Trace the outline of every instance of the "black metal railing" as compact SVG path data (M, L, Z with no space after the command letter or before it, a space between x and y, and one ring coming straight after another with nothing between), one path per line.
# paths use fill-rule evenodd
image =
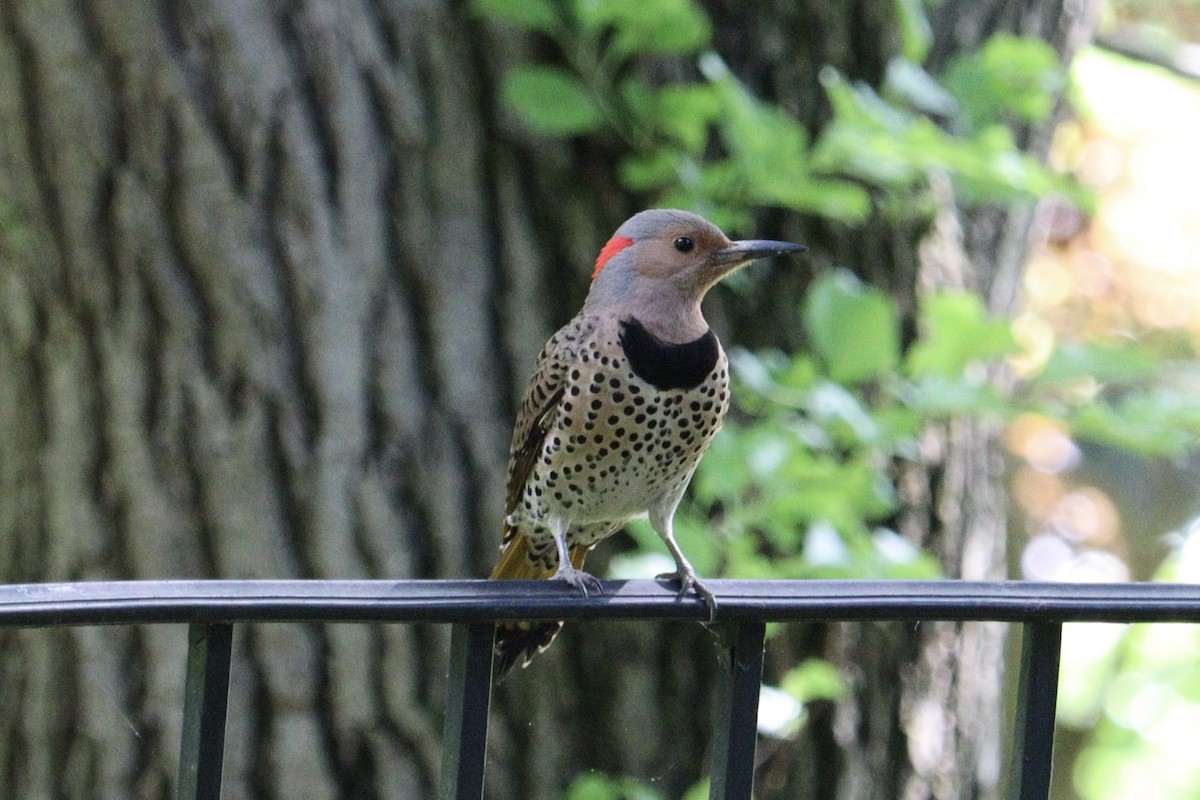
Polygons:
M0 586L0 628L161 623L188 624L188 652L178 795L181 800L215 800L220 796L233 624L243 623L313 622L442 623L453 624L440 793L442 800L478 800L482 795L491 684L493 623L502 619L707 619L707 607L697 599L678 600L670 584L651 581L605 582L603 594L586 598L558 582L476 581L138 581ZM1062 623L1067 622L1200 622L1200 586L1171 584L1048 584L1015 582L915 581L750 581L706 580L718 599L717 625L724 629L724 653L713 746L710 797L716 800L748 800L751 796L765 628L766 622L882 620L994 620L1023 623L1021 670L1010 788L1011 800L1044 800L1049 792Z

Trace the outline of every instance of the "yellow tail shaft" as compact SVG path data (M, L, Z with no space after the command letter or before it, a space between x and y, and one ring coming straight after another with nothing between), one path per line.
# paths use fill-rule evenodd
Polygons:
M504 549L498 562L490 575L490 579L523 580L536 580L547 579L553 576L556 571L541 566L532 562L529 557L528 538L522 534L517 534ZM578 569L582 568L588 548L576 545L569 548L569 558L572 566Z
M561 629L563 623L559 621L542 622L522 621L498 623L494 647L496 654L496 673L498 678L502 677L516 665L526 666L534 656L548 647ZM491 575L491 579L515 580L540 580L552 578L555 571L531 562L529 555L528 538L518 533L507 545ZM569 551L570 562L577 570L582 568L588 549L583 546L572 546Z

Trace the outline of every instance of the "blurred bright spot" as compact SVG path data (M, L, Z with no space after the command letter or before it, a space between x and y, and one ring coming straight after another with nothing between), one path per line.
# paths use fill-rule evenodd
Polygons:
M945 756L947 728L951 726L947 711L938 700L927 698L916 703L909 716L905 731L907 736L908 752L914 768L920 772L928 772L933 770Z
M1064 494L1065 486L1058 476L1044 474L1024 465L1017 469L1012 479L1012 490L1015 498L1025 514L1035 519L1047 518L1056 502Z
M1050 334L1033 321L1023 320L1018 338L1027 353L1015 366L1036 370L1047 342L1059 337L1078 340L1168 328L1188 330L1200 341L1200 204L1193 199L1200 182L1200 147L1195 146L1200 128L1200 85L1092 48L1078 55L1071 69L1083 110L1082 119L1061 126L1055 138L1051 162L1070 171L1099 195L1096 213L1081 232L1066 232L1048 218L1048 241L1032 254L1024 279L1028 315L1049 328Z
M1065 432L1052 426L1042 426L1026 440L1023 454L1031 466L1038 471L1051 474L1059 473L1072 468L1078 464L1080 454L1078 448Z
M1188 583L1200 583L1200 517L1191 522L1179 551L1176 569L1175 580Z
M675 565L671 557L664 553L650 553L622 554L616 555L611 559L607 571L607 577L612 579L623 580L648 579L660 574L674 572Z
M1029 580L1086 583L1121 582L1129 580L1128 568L1122 560L1107 552L1086 548L1078 551L1060 536L1049 534L1041 534L1033 538L1023 550L1020 561L1022 577Z
M1185 666L1196 670L1200 665L1200 639L1194 625L1181 625L1159 624L1140 626L1139 631L1138 646L1141 655L1146 661L1155 665L1156 669L1162 669L1168 665Z
M1024 549L1021 558L1022 577L1029 580L1046 581L1057 580L1056 576L1063 572L1073 556L1072 548L1058 537L1050 535L1039 535L1032 539Z
M1186 145L1194 144L1193 131L1200 129L1200 103L1196 100L1200 91L1186 81L1169 76L1162 70L1140 65L1121 57L1096 49L1087 49L1080 53L1072 64L1073 78L1084 98L1085 115L1117 139L1155 140Z
M1055 132L1051 164L1074 175L1097 196L1093 218L1074 221L1063 209L1047 206L1038 222L1043 241L1031 256L1023 282L1024 303L1017 320L1017 338L1024 351L1012 364L1019 378L1037 374L1057 344L1134 340L1176 342L1200 351L1200 156L1200 83L1096 49L1081 52L1071 69L1081 115ZM1074 789L1083 800L1200 799L1200 626L1064 624L1058 722L1092 729L1073 767ZM1012 478L1013 496L1031 535L1020 557L1022 576L1044 580L1127 581L1128 566L1118 556L1148 545L1125 540L1121 515L1109 496L1094 487L1077 485L1078 473L1055 469L1065 449L1024 419L1005 438L1009 450L1022 459ZM1200 4L1191 1L1109 0L1103 6L1111 31L1142 25L1161 35L1200 39ZM1200 521L1171 536L1175 550L1154 579L1200 582ZM1101 379L1081 391L1106 392ZM1188 50L1175 47L1176 59Z
M1103 189L1116 181L1125 167L1125 157L1123 151L1113 140L1092 140L1083 145L1079 152L1076 170L1081 181L1093 189Z
M1084 487L1064 495L1055 505L1051 512L1049 522L1054 531L1068 541L1098 545L1109 544L1115 539L1119 529L1120 521L1116 507L1104 493L1093 487Z
M757 725L759 733L779 738L789 738L797 732L803 721L804 711L803 705L786 691L763 684L760 689L758 719Z
M1078 464L1080 452L1062 423L1032 414L1025 414L1012 421L1005 433L1005 442L1009 450L1025 459L1037 471L1050 474L1056 474L1072 468Z
M1077 555L1068 565L1064 573L1057 580L1097 583L1125 582L1130 579L1128 568L1123 560L1110 553L1099 550L1085 550Z
M1105 713L1119 726L1135 730L1144 730L1152 720L1161 714L1162 708L1174 694L1166 687L1151 683L1147 684L1145 675L1134 673L1127 673L1117 677L1109 690L1107 701L1104 707Z
M1103 689L1107 681L1120 644L1129 626L1112 623L1071 623L1063 625L1058 706L1058 722L1074 727L1089 727L1095 723L1102 709Z
M1071 274L1066 263L1059 259L1049 257L1044 254L1040 257L1035 259L1028 265L1025 280L1025 288L1029 294L1043 304L1054 305L1062 303L1072 294L1074 287Z
M819 520L809 526L803 542L803 557L810 565L819 566L835 566L845 564L850 556L846 543L829 521Z
M896 532L885 528L877 528L872 535L872 540L878 554L884 559L897 564L909 564L914 562L918 557L920 553L919 549Z
M1157 800L1195 799L1200 781L1200 748L1196 748L1196 734L1200 729L1200 626L1185 624L1108 626L1115 638L1109 641L1073 638L1102 626L1075 624L1064 626L1063 660L1060 687L1060 721L1082 727L1089 725L1089 692L1099 703L1104 715L1078 759L1073 774L1076 789L1084 800L1123 800L1128 797L1153 797ZM1154 577L1158 580L1181 580L1200 562L1200 518L1176 538L1177 549Z
M1022 351L1009 359L1017 376L1025 376L1036 372L1046 364L1056 344L1056 336L1053 327L1044 318L1032 313L1021 313L1014 319L1012 328L1014 339Z

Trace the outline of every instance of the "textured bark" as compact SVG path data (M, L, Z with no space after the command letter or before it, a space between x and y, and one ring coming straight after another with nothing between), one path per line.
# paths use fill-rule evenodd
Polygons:
M7 3L0 10L3 195L16 204L28 244L6 255L4 312L5 472L4 581L190 577L405 577L476 574L497 507L512 387L508 363L529 360L543 320L530 316L529 294L513 295L500 271L513 263L496 252L496 221L507 216L496 200L467 22L440 3L385 7L315 3ZM278 625L239 631L227 772L229 797L428 797L438 756L438 713L446 631L391 627ZM7 747L0 794L29 797L165 797L173 780L181 695L181 628L8 635L3 657L8 675L0 721Z
M0 316L0 581L187 577L441 577L485 574L497 542L509 424L525 375L544 339L579 306L596 246L639 202L618 192L606 144L536 140L524 135L493 98L504 67L527 56L531 42L443 0L318 2L0 0L0 204ZM225 776L227 798L410 798L433 796L447 630L438 627L268 625L237 629ZM773 647L823 648L846 666L856 694L835 708L817 708L807 735L769 761L762 797L968 797L994 794L998 633L992 626L840 626ZM508 681L496 697L489 796L551 799L589 767L651 779L672 797L704 774L715 654L709 635L697 626L571 625L535 669ZM185 630L158 627L0 632L0 797L170 798L176 770ZM711 3L721 51L740 74L816 126L823 118L816 69L831 62L855 78L877 82L895 43L889 2L813 3ZM966 424L929 433L927 463L906 466L904 533L934 548L952 576L989 577L1003 573L1003 506L990 431ZM962 217L946 197L947 252L962 254L960 275L913 254L924 231L800 224L777 232L813 244L816 265L847 264L911 302L920 279L984 287L1000 309L1012 301L995 276L1018 268L1030 220L995 209ZM1061 31L1073 5L949 1L937 7L938 59L970 48L992 30ZM729 341L779 343L764 319L789 320L806 279L801 270L777 275L748 296L716 298L712 316ZM911 753L916 723L933 725L944 748Z

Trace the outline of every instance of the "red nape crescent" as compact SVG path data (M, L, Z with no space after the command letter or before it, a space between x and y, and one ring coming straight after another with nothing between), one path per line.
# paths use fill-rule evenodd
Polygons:
M594 281L607 261L619 252L634 243L633 239L620 236L614 236L604 246L598 256L596 261L592 279Z

